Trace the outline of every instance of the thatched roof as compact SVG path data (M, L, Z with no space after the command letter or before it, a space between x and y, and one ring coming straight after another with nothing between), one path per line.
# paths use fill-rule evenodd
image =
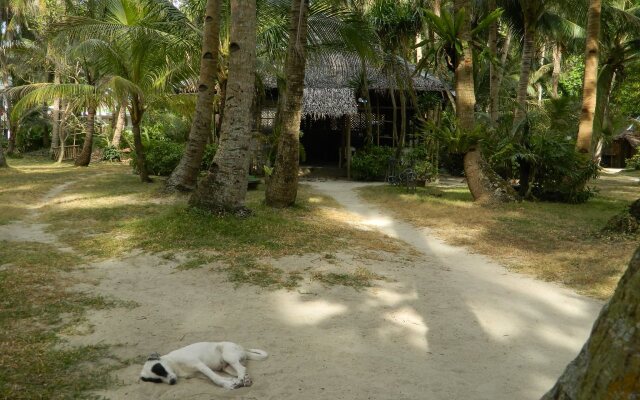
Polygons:
M308 59L305 74L305 84L303 113L315 117L339 117L344 115L357 113L357 107L355 91L359 85L362 68L360 59L356 55L337 53L319 55ZM369 90L385 91L398 88L402 83L412 80L414 88L418 91L442 91L446 88L438 79L428 74L415 75L415 66L399 58L386 63L387 67L366 66ZM266 88L274 89L278 86L274 75L264 77L263 82ZM395 62L398 73L398 81L387 70L390 62Z
M628 142L632 147L636 148L640 148L640 133L637 129L635 125L628 126L628 128L618 135L614 137L614 140L624 140Z

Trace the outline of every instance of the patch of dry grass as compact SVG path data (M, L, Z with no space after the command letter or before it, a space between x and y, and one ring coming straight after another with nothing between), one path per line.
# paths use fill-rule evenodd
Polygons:
M104 298L67 292L67 288L72 282L60 280L59 272L71 270L78 262L77 257L60 251L49 245L33 243L0 243L0 327L0 399L60 399L77 398L86 391L102 387L108 382L107 368L97 366L96 362L108 356L106 348L101 346L86 346L70 349L59 348L58 334L79 322L87 309L96 309L110 307L117 304Z
M536 203L528 202L489 207L483 207L473 204L467 188L447 187L420 189L414 195L395 188L383 186L362 188L361 194L367 200L417 225L432 228L437 236L451 244L465 246L479 253L490 256L514 270L532 275L547 281L559 282L590 296L605 299L611 295L633 252L637 246L637 240L623 237L604 238L598 233L611 217L626 207L630 201L640 197L640 187L631 172L616 177L604 176L595 183L601 194L585 204L576 205L540 202Z

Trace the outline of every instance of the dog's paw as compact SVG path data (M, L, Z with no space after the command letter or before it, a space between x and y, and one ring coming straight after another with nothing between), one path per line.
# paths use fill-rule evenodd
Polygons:
M225 388L230 390L240 388L244 386L244 380L239 378L235 378L237 379L230 380L226 382L225 382L224 386Z
M251 386L253 382L252 381L248 374L247 374L242 378L243 386L247 387Z

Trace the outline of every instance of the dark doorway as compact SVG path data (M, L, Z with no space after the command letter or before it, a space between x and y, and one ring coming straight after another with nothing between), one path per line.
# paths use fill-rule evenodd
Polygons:
M342 127L338 119L327 118L315 119L308 116L303 119L301 126L302 133L301 142L307 157L302 164L316 166L338 166L343 137L342 131Z

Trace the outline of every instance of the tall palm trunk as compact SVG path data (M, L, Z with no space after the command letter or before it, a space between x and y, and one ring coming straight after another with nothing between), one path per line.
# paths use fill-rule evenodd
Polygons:
M490 120L494 123L498 120L499 93L500 89L499 84L498 67L496 64L498 49L498 21L493 21L489 28L489 38L488 38L491 61L489 66L490 82L490 91L489 108ZM490 13L495 11L497 7L496 0L489 0L488 5Z
M266 204L275 207L288 207L296 202L299 168L299 138L303 99L306 56L307 23L309 0L292 0L292 4L290 16L289 41L285 68L286 84L286 90L284 108L277 111L282 115L277 154L273 172L266 190Z
M562 46L560 42L555 42L553 49L553 57L552 63L553 61L552 80L552 92L551 94L553 98L558 98L558 94L559 82L561 72L562 60Z
M586 47L585 56L585 68L583 88L583 94L581 114L578 135L576 145L576 151L583 153L591 153L591 140L593 132L597 92L599 38L600 28L601 0L590 0L588 15Z
M516 103L516 108L514 113L513 126L515 128L521 124L526 114L527 108L527 93L531 70L531 66L535 50L536 26L530 18L527 18L525 12L525 29L522 56L520 75L517 92Z
M456 13L463 11L464 17L461 27L458 33L458 37L462 44L462 53L458 55L456 62L455 79L457 120L460 128L464 133L469 134L474 130L475 126L474 112L476 103L473 72L473 57L470 45L471 38L469 13L471 9L469 0L455 0L454 5ZM464 167L468 185L474 200L485 203L513 200L514 196L508 185L504 182L491 170L484 159L479 145L475 145L469 149L464 158Z
M51 113L52 133L52 139L51 143L50 152L51 158L53 158L55 148L59 147L60 143L60 137L59 133L60 127L60 116L61 98L55 98L53 102L53 108ZM54 73L54 84L60 84L60 75L56 68L56 70Z
M141 135L141 128L140 126L144 112L141 101L137 94L134 94L132 100L130 110L134 143L134 147L136 155L136 164L140 178L143 183L148 183L153 182L149 176L147 168L144 147Z
M211 137L213 110L213 103L215 95L215 86L218 67L218 59L221 0L208 0L206 4L202 49L202 54L200 64L200 83L198 89L198 96L194 118L185 151L179 163L167 181L166 186L167 190L191 191L195 188L200 170L206 144Z
M113 136L111 141L111 145L116 148L119 148L120 146L122 134L126 125L126 119L127 101L125 100L120 106L118 112L117 119L115 124Z
M251 109L255 92L256 43L256 0L231 0L231 21L229 67L225 106L220 138L220 145L207 175L200 183L188 202L193 206L216 212L225 211L239 211L243 209L247 188L250 143L252 135L252 119Z
M626 271L620 280L612 297L603 307L592 329L590 337L579 354L568 366L553 388L543 396L541 400L616 399L637 399L640 392L640 361L637 353L640 348L640 278L640 247L633 256Z
M82 151L77 157L74 164L76 166L87 166L90 164L93 145L93 139L95 132L95 127L96 105L91 105L87 107L87 112L86 131Z

